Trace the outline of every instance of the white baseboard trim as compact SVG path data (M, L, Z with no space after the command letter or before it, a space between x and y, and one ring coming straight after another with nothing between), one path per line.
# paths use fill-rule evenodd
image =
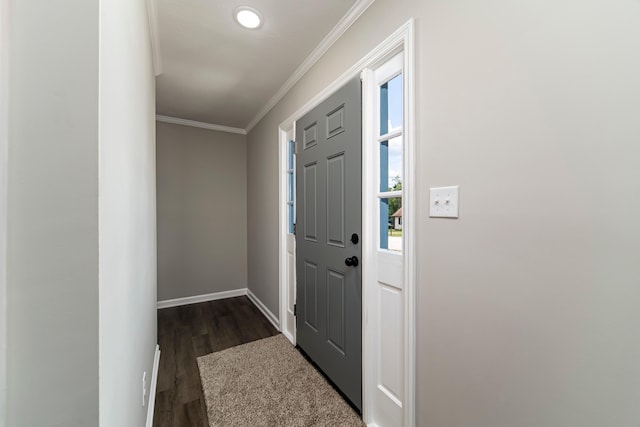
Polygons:
M243 288L239 289L220 292L174 299L161 301L157 301L157 308L160 309L173 307L216 300L247 295L247 288Z
M252 302L265 316L273 325L280 332L280 323L278 317L273 314L266 306L251 290L247 289L247 296Z
M287 331L284 329L282 329L281 332L291 343L291 344L295 346L296 345L296 341L292 335L292 334Z
M260 110L256 116L250 121L246 128L246 133L250 132L289 91L317 62L344 33L349 29L375 0L357 0L353 5L334 27L316 47L273 96Z
M160 354L160 350L159 345L156 345L151 382L149 390L147 417L146 422L146 427L153 427L153 420L155 404L155 400L157 384L159 366Z

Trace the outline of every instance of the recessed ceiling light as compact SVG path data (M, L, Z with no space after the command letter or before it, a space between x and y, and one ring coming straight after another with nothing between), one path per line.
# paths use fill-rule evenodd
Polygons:
M259 11L253 8L246 6L239 6L234 11L234 18L237 23L246 28L251 29L258 29L262 26L263 22L262 15Z

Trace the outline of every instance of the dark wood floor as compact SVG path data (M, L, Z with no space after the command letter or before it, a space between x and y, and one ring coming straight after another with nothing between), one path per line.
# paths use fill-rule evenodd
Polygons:
M155 404L154 426L193 427L208 426L205 406L196 358L214 352L245 343L277 334L277 330L271 324L251 302L248 297L240 297L158 310L158 341L161 353Z

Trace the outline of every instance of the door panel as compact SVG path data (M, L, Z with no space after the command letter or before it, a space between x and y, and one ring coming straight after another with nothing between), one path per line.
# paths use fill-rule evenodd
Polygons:
M305 304L304 305L305 321L306 325L312 328L317 333L317 266L309 262L305 262L304 291Z
M361 264L348 266L344 261L353 257L361 258L361 241L352 244L350 238L353 233L361 237L361 205L362 201L361 178L362 157L361 134L361 82L357 77L335 93L296 123L297 161L297 205L298 218L296 242L298 314L296 320L298 345L336 385L359 410L362 402L361 331L362 296L361 289Z
M317 241L317 169L317 163L313 163L304 166L304 183L303 187L304 195L303 199L304 201L304 220L305 240Z
M380 347L380 385L396 399L400 400L402 395L402 369L403 361L398 351L401 345L401 334L396 333L402 326L402 292L395 287L379 282L379 300L385 302L380 307L380 312L381 340L385 345Z
M344 355L345 353L345 306L345 278L343 274L328 269L327 276L327 307L328 317L327 321L328 327L327 336L328 342L332 344L336 349Z
M303 139L303 145L305 150L312 147L312 146L316 145L317 141L317 123L313 122L304 128ZM301 140L297 138L296 140Z
M345 179L344 172L344 153L341 153L327 160L327 221L327 231L328 239L327 243L334 246L345 247L344 206Z
M344 125L344 105L342 105L327 115L327 138L331 138L337 135L345 130Z

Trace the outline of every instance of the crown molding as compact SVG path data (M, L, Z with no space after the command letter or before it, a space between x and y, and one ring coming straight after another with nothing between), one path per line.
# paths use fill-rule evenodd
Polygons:
M149 29L153 63L154 75L159 76L162 72L162 62L160 48L159 31L159 27L157 9L157 0L147 0L147 9L149 25Z
M246 128L246 133L250 132L266 115L286 94L312 67L329 49L357 20L368 8L375 0L358 0L311 53L267 103L249 123Z
M200 128L224 132L237 134L246 135L247 133L245 129L215 124L185 119L162 115L156 115L156 121L187 126Z

